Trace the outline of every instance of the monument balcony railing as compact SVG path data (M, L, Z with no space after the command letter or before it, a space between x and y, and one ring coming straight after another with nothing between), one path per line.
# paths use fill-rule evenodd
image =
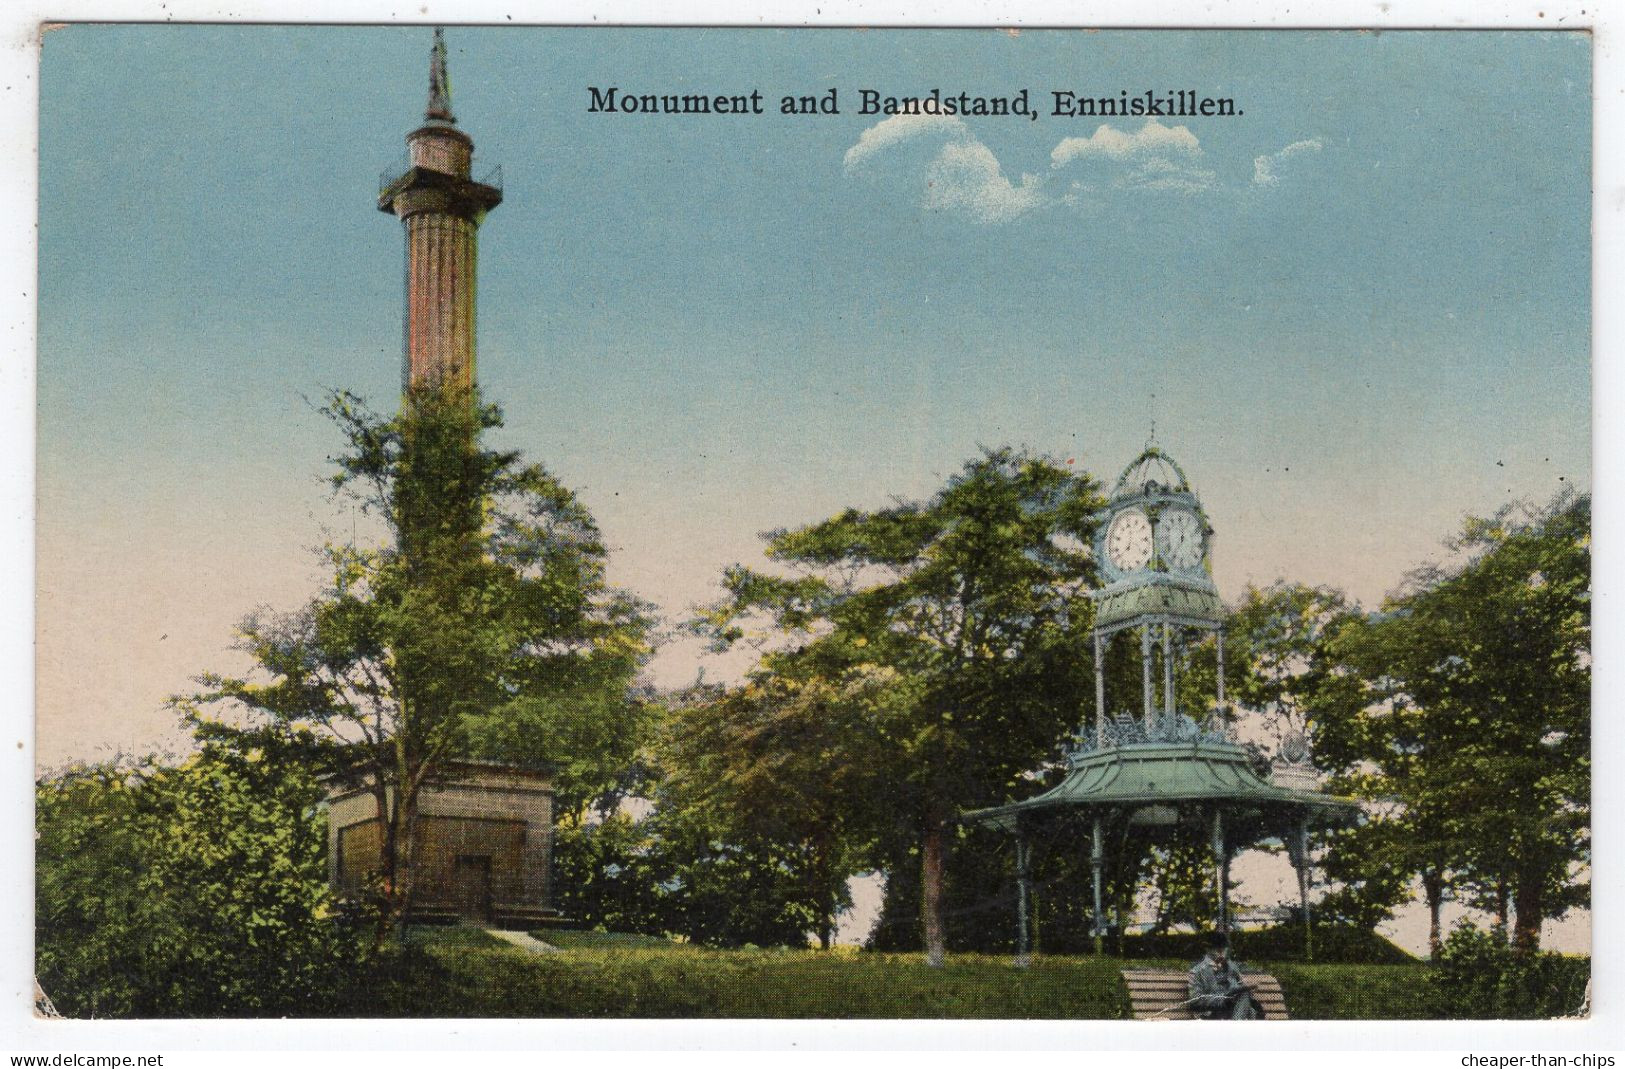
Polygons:
M409 154L403 153L400 157L382 170L379 176L379 193L381 194L397 183L409 173L413 167Z
M380 196L409 176L417 166L412 160L409 153L403 153L398 159L380 172L378 190ZM494 188L500 192L503 188L503 169L501 164L495 164L488 168L477 180L478 184Z

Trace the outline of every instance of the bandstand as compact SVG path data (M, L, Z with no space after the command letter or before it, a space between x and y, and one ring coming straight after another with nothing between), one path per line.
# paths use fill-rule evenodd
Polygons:
M1238 851L1273 840L1282 842L1296 871L1305 924L1306 954L1313 955L1308 901L1311 836L1318 830L1356 820L1358 804L1323 793L1304 733L1288 733L1265 771L1256 767L1249 749L1238 741L1224 685L1224 609L1211 575L1212 528L1180 466L1152 445L1125 469L1113 489L1094 549L1107 585L1095 594L1093 723L1084 723L1068 756L1065 778L1052 789L1022 801L962 814L963 822L1000 828L1016 838L1018 955L1024 962L1031 949L1029 927L1033 841L1062 842L1081 833L1088 841L1094 898L1091 929L1097 954L1102 951L1107 924L1102 881L1113 842L1118 853L1199 830L1212 847L1219 931L1229 930L1229 862ZM1218 671L1212 705L1199 710L1179 708L1176 697L1180 655L1189 638L1212 632ZM1138 632L1142 687L1138 710L1108 710L1105 664L1112 637L1122 632Z

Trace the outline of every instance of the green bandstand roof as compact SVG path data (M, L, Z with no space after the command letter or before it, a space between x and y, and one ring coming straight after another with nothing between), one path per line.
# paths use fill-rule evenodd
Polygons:
M1081 751L1072 757L1070 772L1060 784L1040 795L1019 802L962 813L961 820L1014 831L1026 821L1074 810L1107 811L1120 815L1141 816L1146 824L1174 823L1181 813L1224 811L1228 822L1254 824L1261 831L1304 817L1316 827L1349 823L1358 816L1359 803L1300 786L1288 786L1262 779L1251 766L1246 748L1234 743L1205 738L1182 742L1151 742Z

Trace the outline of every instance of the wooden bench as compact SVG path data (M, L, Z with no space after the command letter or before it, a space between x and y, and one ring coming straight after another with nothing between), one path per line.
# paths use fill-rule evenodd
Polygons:
M1191 1009L1184 1004L1189 997L1187 971L1123 970L1122 975L1128 987L1133 1018L1137 1020L1194 1020ZM1289 1020L1283 993L1279 983L1274 977L1263 973L1245 972L1242 979L1254 988L1254 995L1262 1007L1265 1020Z

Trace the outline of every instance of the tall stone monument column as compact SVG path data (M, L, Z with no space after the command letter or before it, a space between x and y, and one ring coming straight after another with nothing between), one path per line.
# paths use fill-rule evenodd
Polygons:
M431 57L429 101L423 125L406 135L408 154L404 166L384 175L378 201L379 209L403 220L406 240L406 296L403 388L452 386L467 389L475 383L475 315L477 230L485 215L503 200L496 171L479 182L472 178L474 140L455 126L443 35L437 27Z
M405 236L405 329L402 382L405 407L426 392L467 390L475 385L476 233L486 214L503 200L496 171L477 181L472 177L474 141L455 126L442 32L434 30L428 105L422 125L407 135L407 158L380 178L378 208L401 219ZM437 758L418 798L418 820L413 844L411 916L417 920L462 919L525 928L559 919L550 906L553 783L550 771L449 756ZM364 895L385 864L385 826L397 795L386 778L383 804L374 792L375 783L333 780L328 798L330 883L344 895ZM439 539L439 560L447 559L447 547L467 561L483 550L481 500L473 493L448 502L430 479L396 481L397 532L402 556L412 564L417 538ZM407 423L406 448L436 476L461 459L444 446L478 447L476 425L432 421ZM448 588L430 570L407 575L433 598ZM432 700L447 700L431 686L419 687ZM447 540L467 536L461 547Z

